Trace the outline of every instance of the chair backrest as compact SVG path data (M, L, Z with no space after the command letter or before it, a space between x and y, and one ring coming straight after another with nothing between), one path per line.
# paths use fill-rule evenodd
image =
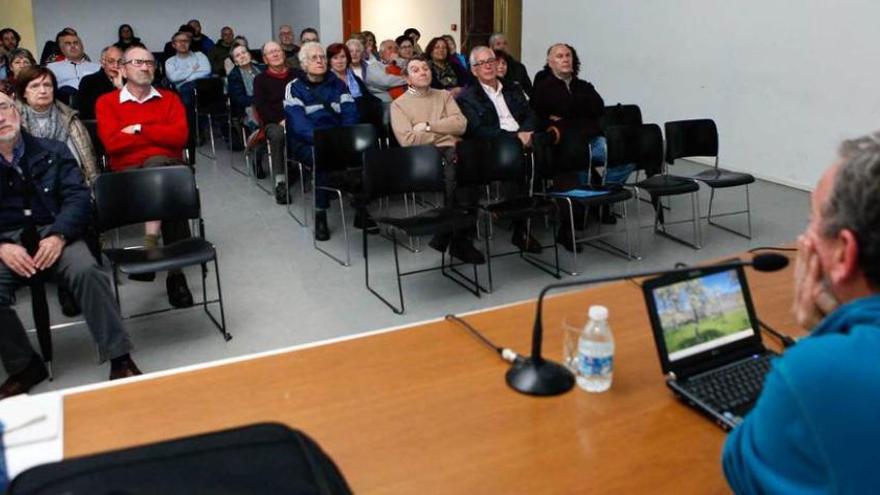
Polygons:
M480 140L472 139L459 142L457 146L456 183L463 184L483 185L495 181L509 181L522 182L527 178L528 170L524 157L522 143L518 138L510 135L503 135L494 139L486 140Z
M643 124L642 115L641 111L638 105L632 104L618 104L611 106L606 106L604 115L602 119L602 128L606 129L611 126L628 125L639 125Z
M121 226L155 220L169 221L178 220L186 220L200 217L200 201L193 170L185 165L175 165L138 169L134 169L113 173L101 174L97 177L94 187L98 226L100 230L104 231Z
M666 152L666 162L671 164L679 158L702 156L717 157L718 151L718 134L716 125L712 119L695 119L665 122Z
M100 162L100 157L106 154L106 152L102 142L97 132L97 121L93 119L81 119L81 121L87 130L97 157Z
M336 171L362 167L363 162L363 153L369 149L379 149L379 139L378 132L372 124L359 124L351 126L339 127L315 130L314 135L315 166L322 171Z
M199 110L209 111L214 108L220 105L225 105L225 98L223 80L222 78L211 78L197 79L194 84L196 105Z
M643 124L639 125L610 126L606 129L607 149L607 166L612 167L628 164L635 164L637 169L652 172L658 172L662 169L663 155L663 138L660 128L657 124Z
M444 179L442 159L439 151L431 145L395 148L382 150L370 149L363 153L364 173L364 191L370 199L391 195L413 192L439 192L444 190Z

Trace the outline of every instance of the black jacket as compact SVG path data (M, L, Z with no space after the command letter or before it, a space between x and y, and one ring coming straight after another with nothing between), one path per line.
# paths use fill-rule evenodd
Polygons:
M539 79L537 76L531 101L532 106L545 125L553 125L564 131L570 128L576 130L587 137L594 137L602 134L601 119L604 114L604 102L591 83L574 77L567 88L565 82L550 73ZM561 117L560 121L549 122L550 115Z
M495 106L486 94L481 84L477 81L462 92L456 101L467 119L467 128L465 137L470 138L484 139L493 138L506 132L500 127L500 123ZM537 131L539 119L529 105L525 95L519 87L511 84L506 85L502 84L502 94L510 112L519 125L518 132Z
M22 168L27 168L36 184L36 197L31 199L35 217L39 216L37 210L46 211L52 218L51 226L47 234L61 234L69 241L80 238L86 231L92 219L92 207L90 190L85 183L78 164L65 143L53 140L36 138L22 131L25 149L22 159ZM20 213L0 210L0 221L5 225L10 223L9 218L18 218ZM7 184L0 183L0 205L4 195L9 193Z
M83 77L80 83L76 99L77 103L76 108L81 119L91 120L96 118L95 111L95 106L98 98L104 94L114 91L116 89L111 81L102 69L92 74Z
M520 85L525 94L531 98L533 94L533 86L528 74L526 67L520 62L508 56L508 71L506 77Z

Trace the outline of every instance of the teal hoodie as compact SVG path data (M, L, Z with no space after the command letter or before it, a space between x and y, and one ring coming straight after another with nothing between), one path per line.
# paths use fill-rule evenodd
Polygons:
M837 309L817 326L809 337L802 340L774 362L756 406L727 438L723 454L724 471L731 488L737 493L780 493L817 494L880 493L880 463L876 457L880 451L880 294L855 300Z

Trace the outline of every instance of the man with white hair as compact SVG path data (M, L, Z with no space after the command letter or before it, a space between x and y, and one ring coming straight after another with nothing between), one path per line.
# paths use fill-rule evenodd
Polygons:
M380 45L379 52L380 60L372 62L367 65L365 82L369 90L383 102L384 111L383 122L388 123L390 118L389 114L391 101L406 90L406 80L401 74L402 68L398 66L398 45L392 40L383 40Z
M101 53L101 64L102 70L84 77L81 81L78 94L78 111L81 119L95 119L95 106L98 98L102 95L117 89L121 89L123 84L122 67L123 51L114 45L109 45Z
M494 50L498 50L506 53L509 60L507 78L518 83L526 94L531 98L532 92L532 82L528 74L526 67L512 56L509 51L508 41L506 37L503 33L497 32L491 35L489 39L489 46Z
M318 42L307 42L302 45L298 55L300 64L304 68L305 76L296 78L293 82L289 83L285 91L284 112L288 138L288 148L291 156L298 161L313 165L313 157L314 131L334 127L356 125L359 119L354 100L345 84L338 77L327 77L328 63L326 53ZM315 240L325 241L330 238L326 210L329 206L329 196L326 190L317 189L315 193ZM359 209L354 225L362 228L366 226L365 212ZM324 180L324 175L319 169L314 176L316 186L321 186Z

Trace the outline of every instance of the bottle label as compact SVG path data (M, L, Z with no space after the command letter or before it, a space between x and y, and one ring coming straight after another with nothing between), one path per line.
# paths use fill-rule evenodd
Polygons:
M612 373L613 361L613 355L603 356L598 356L594 357L583 354L580 357L579 370L581 375L585 377L606 375Z

